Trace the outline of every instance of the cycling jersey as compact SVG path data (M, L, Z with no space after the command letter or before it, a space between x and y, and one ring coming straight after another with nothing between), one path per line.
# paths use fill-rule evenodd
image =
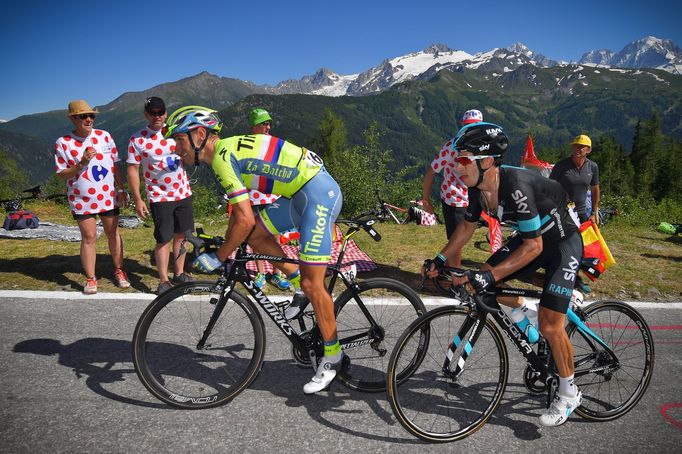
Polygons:
M140 165L143 171L148 201L152 203L175 201L180 201L192 195L186 172L182 161L175 153L175 142L171 139L164 139L160 132L145 127L130 138L128 152L127 163Z
M577 220L573 218L567 206L568 198L563 188L558 182L543 177L527 169L509 166L501 166L499 172L499 187L498 194L499 200L498 213L489 213L519 231L522 238L533 238L541 236L544 244L562 240L578 230ZM468 222L477 222L483 208L480 191L476 188L471 188L469 204L465 218Z
M267 194L281 195L290 198L304 185L319 172L323 164L320 158L311 151L270 135L257 134L230 137L217 141L212 166L231 203L236 203L249 199L248 190L254 189Z
M543 294L540 301L540 305L562 313L566 313L583 253L582 240L578 230L577 221L569 211L567 195L559 183L544 177L530 170L511 166L501 166L499 172L499 203L497 217L518 230L519 234L508 242L488 259L487 263L494 267L506 259L521 246L523 239L542 237L543 251L534 260L504 279L530 278L539 267L546 270ZM480 190L472 188L466 218L470 222L476 222L482 210L482 203Z
M291 230L298 230L300 234L299 245L299 255L302 262L311 265L327 265L331 257L331 253L333 234L333 225L340 212L343 200L339 186L323 167L318 173L291 198L281 197L273 203L268 205L257 213L257 217L268 232L274 235Z
M117 149L113 140L108 132L94 128L88 137L79 137L72 133L58 138L55 145L55 166L57 174L80 162L87 148L92 147L97 151L96 155L77 173L67 181L67 194L72 214L81 215L96 214L111 210L117 207L114 182L114 167L119 160Z

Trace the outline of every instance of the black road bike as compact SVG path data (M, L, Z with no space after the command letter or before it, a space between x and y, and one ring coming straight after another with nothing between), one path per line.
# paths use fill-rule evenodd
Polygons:
M144 311L136 326L133 339L133 356L135 369L140 380L153 395L171 406L187 409L198 409L214 407L227 403L252 383L262 367L266 343L265 326L258 307L268 316L291 343L293 360L315 369L323 354L323 342L312 311L304 310L296 319L286 320L283 313L290 303L289 298L270 298L256 286L246 268L247 262L254 260L294 263L299 261L287 258L247 253L243 243L232 262L223 266L216 282L192 282L174 287L156 298ZM328 267L329 274L328 291L333 295L339 341L349 361L336 378L350 388L370 392L385 391L386 360L398 337L409 324L425 312L424 304L417 293L402 282L388 278L356 279L355 270L342 268L342 261L349 240L357 231L364 230L377 241L382 237L373 228L376 218L372 213L352 220L337 219L337 223L347 224L348 230L336 264ZM189 234L188 239L201 251L215 251L224 239L201 234L196 238ZM333 293L339 280L344 286L339 294ZM235 287L241 283L248 295ZM398 374L410 374L409 370Z
M450 289L450 295L461 302L431 310L412 323L399 339L390 357L387 375L387 394L394 414L404 428L417 437L432 442L445 442L458 440L470 435L482 427L494 413L502 398L507 385L510 365L503 332L524 357L527 363L523 375L524 384L531 394L547 394L547 408L554 397L558 383L557 371L547 342L542 337L537 345L532 345L526 336L497 305L491 307L462 287ZM566 329L574 348L575 382L583 394L583 403L574 412L582 417L596 421L608 421L623 416L637 404L647 390L654 368L654 342L647 323L637 311L622 301L598 301L585 307L568 308ZM522 296L538 298L543 294L536 290L497 288L497 296ZM444 267L442 277L462 276L463 270ZM403 371L414 371L407 378Z

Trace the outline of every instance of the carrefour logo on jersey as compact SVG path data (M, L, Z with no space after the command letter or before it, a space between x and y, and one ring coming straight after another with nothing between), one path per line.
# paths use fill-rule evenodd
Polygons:
M170 156L166 157L166 164L167 168L171 171L176 171L179 167L180 162L179 157L175 156Z
M86 180L98 182L101 181L108 175L109 171L107 168L97 165L93 165L89 170L85 172L83 176Z

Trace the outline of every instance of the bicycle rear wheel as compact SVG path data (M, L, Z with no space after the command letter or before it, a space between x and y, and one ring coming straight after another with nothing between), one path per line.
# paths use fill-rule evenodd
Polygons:
M388 278L372 278L357 282L357 289L348 288L335 300L335 308L338 338L351 362L349 367L340 372L338 377L347 387L367 392L378 392L386 390L386 379L385 374L388 357L401 333L426 310L421 298L414 290L401 282ZM376 324L372 325L361 309L360 303L371 315ZM409 373L407 368L400 372Z
M476 320L470 318L470 308L448 306L431 310L410 325L398 340L389 360L387 376L387 396L397 420L410 433L424 440L432 442L446 442L458 440L470 435L484 425L498 407L505 390L508 378L508 353L500 331L488 318L482 327ZM415 372L407 377L399 380L399 371L405 368L405 363L411 364L416 351L427 349ZM471 346L469 340L477 325L483 331ZM422 345L422 334L425 330L430 332L427 344ZM456 340L459 345L451 355L450 346ZM466 322L469 326L467 332L458 334ZM461 372L456 377L454 371L461 366ZM445 361L449 358L450 365L444 370Z
M239 293L233 290L203 347L198 349L198 344L218 304L221 295L215 291L215 283L201 282L192 282L175 287L154 300L143 313L136 327L133 339L133 360L137 374L143 384L153 395L169 405L185 409L199 409L215 407L227 403L250 384L256 377L262 364L265 348L265 334L262 318L252 303Z
M622 302L614 301L602 301L591 304L581 312L584 323L612 349L615 356L615 361L606 349L571 325L569 336L574 346L574 357L576 364L576 376L575 381L583 395L583 404L574 411L586 419L601 421L612 420L624 415L636 405L647 390L654 369L654 347L653 338L646 322L636 310ZM592 369L611 365L608 371L589 372ZM581 376L582 371L588 372Z

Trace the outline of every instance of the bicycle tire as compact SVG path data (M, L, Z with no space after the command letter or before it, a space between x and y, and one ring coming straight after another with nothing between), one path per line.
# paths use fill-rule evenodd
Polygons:
M370 333L371 326L355 300L357 294L378 325L371 334L377 335L375 340L368 344L369 337L365 337L363 345L352 344L344 346L344 353L351 359L350 367L339 372L338 379L350 388L366 392L383 392L386 388L386 379L385 374L388 356L400 335L410 324L427 310L418 294L408 286L397 280L379 277L358 281L355 289L348 288L335 299L335 309L338 338L343 346L345 339L365 332Z
M575 382L583 394L583 403L574 412L587 420L608 421L621 417L633 408L645 394L653 373L655 358L653 337L645 320L633 307L618 301L599 301L590 305L582 311L581 318L590 329L608 344L617 357L619 368L611 373L596 372L576 377ZM592 345L598 346L593 340L591 345L585 341L585 336L578 331L575 325L570 324L568 333L574 346L574 356L576 364L585 363L575 369L578 373L582 368L588 370L603 364L611 358L604 350L596 351Z
M480 429L493 414L500 403L507 385L509 371L508 352L499 328L488 318L483 326L483 330L473 346L464 364L462 373L456 378L447 378L443 372L444 361L453 338L472 312L468 307L448 306L431 310L414 322L400 337L390 357L387 375L387 396L396 419L410 433L423 440L431 442L448 442L465 438ZM402 364L405 358L410 362L415 350L421 349L419 336L426 329L431 330L423 360L409 377L399 380L397 371L403 368ZM457 364L463 349L467 349L468 342L462 342L451 358L450 372ZM469 339L473 325L462 339Z
M144 311L136 326L133 339L133 361L137 375L145 387L157 398L171 406L184 409L203 409L224 405L250 385L260 371L265 351L265 334L263 320L253 303L234 289L202 350L196 347L221 295L215 291L215 283L198 281L179 285L155 299Z

